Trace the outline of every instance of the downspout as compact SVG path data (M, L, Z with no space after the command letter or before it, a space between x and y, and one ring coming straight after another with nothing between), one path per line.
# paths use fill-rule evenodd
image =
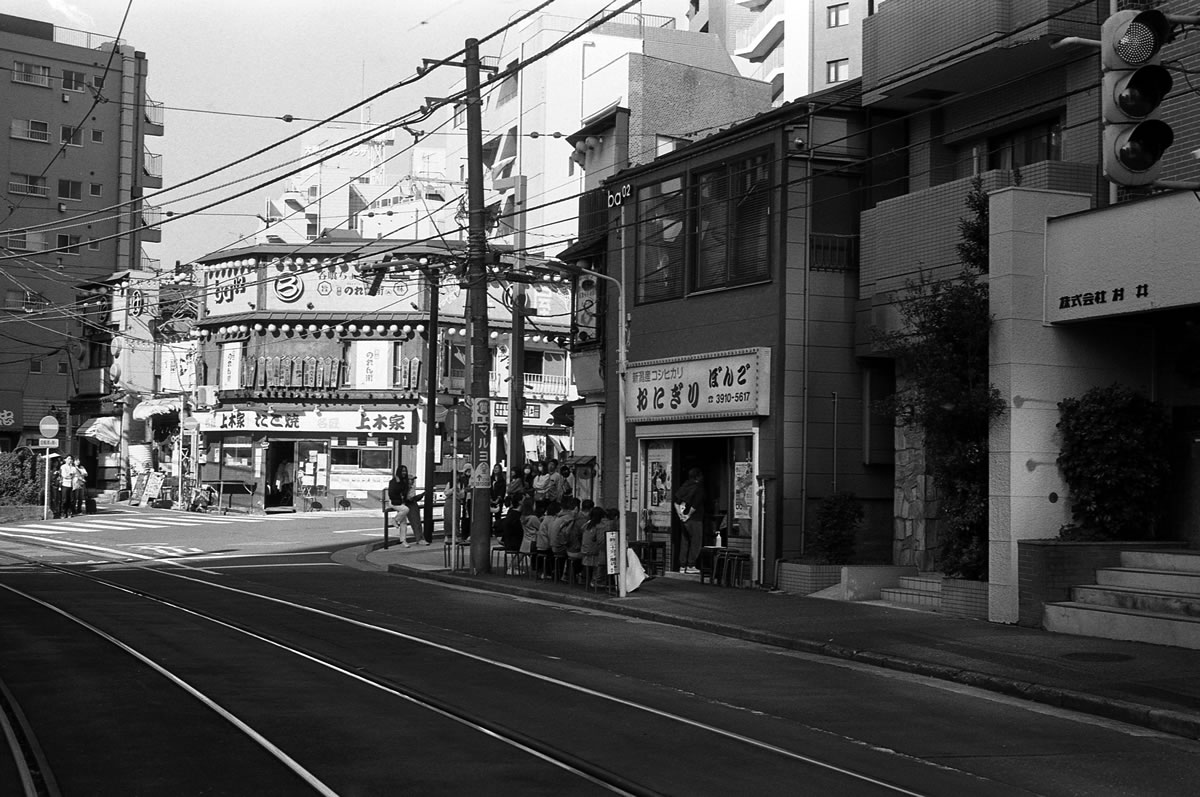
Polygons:
M807 525L809 438L809 409L810 311L811 231L814 190L813 167L813 112L816 104L811 102L807 104L806 123L806 150L807 168L806 172L807 190L805 194L805 220L803 269L803 316L802 333L803 337L802 358L802 418L800 491L801 497L800 536L800 554L805 554Z

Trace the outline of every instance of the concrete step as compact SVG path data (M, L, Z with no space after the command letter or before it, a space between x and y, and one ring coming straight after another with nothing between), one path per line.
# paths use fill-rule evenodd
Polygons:
M942 580L941 576L902 576L898 578L898 586L902 589L937 594L941 593Z
M1042 624L1047 631L1092 637L1135 641L1200 650L1200 620L1178 615L1136 611L1114 607L1090 605L1074 602L1045 604Z
M1121 554L1121 563L1123 567L1139 569L1179 571L1200 573L1200 551L1195 551L1184 549L1164 550L1124 551Z
M1177 615L1200 619L1200 595L1183 592L1149 592L1145 590L1129 587L1091 585L1072 587L1073 602L1096 606L1104 606L1135 611Z
M1200 573L1165 570L1133 568L1103 568L1096 571L1096 583L1103 586L1115 586L1128 587L1153 592L1175 592L1200 594Z
M941 602L940 594L924 590L901 588L884 588L880 590L880 600L898 605L930 611L935 611L939 610Z

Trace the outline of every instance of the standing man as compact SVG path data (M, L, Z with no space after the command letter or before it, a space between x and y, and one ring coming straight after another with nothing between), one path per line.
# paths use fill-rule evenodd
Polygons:
M77 471L73 457L69 456L64 456L59 472L61 482L60 495L61 517L70 517L74 512L74 487Z
M702 545L703 525L703 509L706 498L701 470L696 466L688 471L688 478L675 492L673 498L675 512L682 525L681 539L680 573L697 574L701 571L695 565Z

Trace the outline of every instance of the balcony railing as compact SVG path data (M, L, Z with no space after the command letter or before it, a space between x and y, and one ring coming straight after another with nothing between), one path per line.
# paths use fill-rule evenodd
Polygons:
M147 204L143 204L140 209L141 226L149 226L161 224L164 218L162 208L158 206Z
M148 149L144 149L143 171L147 177L162 179L162 155L150 152Z
M559 375L531 374L524 374L525 396L539 396L549 399L566 399L569 394L571 385L568 377ZM492 395L506 395L508 391L508 381L501 378L497 372L489 372L489 387Z
M784 23L783 2L766 3L760 10L754 22L749 28L737 32L735 39L735 52L742 55L747 55L742 52L750 49L756 42L775 26L779 26L780 30L778 34L771 34L772 39L777 35L781 37Z
M810 236L810 266L811 270L834 271L852 271L858 269L859 235L819 234L815 233Z
M164 104L161 102L153 101L147 97L144 101L143 111L144 117L146 122L154 125L161 126L164 124Z
M161 263L160 259L149 257L143 249L140 254L140 268L145 271L157 271Z

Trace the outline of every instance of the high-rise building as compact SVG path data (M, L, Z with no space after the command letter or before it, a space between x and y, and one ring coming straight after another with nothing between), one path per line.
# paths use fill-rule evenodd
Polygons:
M148 66L145 54L107 36L55 26L47 22L0 14L0 61L11 77L0 80L0 112L7 120L10 134L0 137L0 159L8 168L0 193L0 443L0 449L37 444L39 418L56 414L69 442L81 418L67 407L79 395L102 396L112 393L110 345L89 345L84 338L103 344L112 333L74 310L77 284L99 281L118 272L153 272L158 264L144 253L142 244L159 242L160 210L142 201L146 190L162 187L161 157L146 149L145 137L163 135L163 106L148 99L146 88ZM155 309L147 304L137 311L150 315Z
M772 103L776 105L852 80L862 75L862 21L883 4L881 0L692 0L688 15L690 30L714 33L722 38L744 75L772 83Z

